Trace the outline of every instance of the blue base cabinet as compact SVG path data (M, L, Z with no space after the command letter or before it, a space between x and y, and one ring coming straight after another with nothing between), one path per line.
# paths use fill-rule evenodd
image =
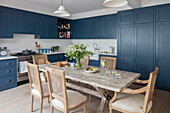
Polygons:
M97 60L90 60L89 62L89 66L95 66L99 67L100 65L99 61Z
M60 54L56 54L48 55L48 61L52 63L55 62L61 61L65 61L66 59L64 55L64 53Z
M17 59L11 59L7 60L0 60L0 73L1 71L0 75L1 79L0 80L0 91L6 90L12 88L17 87Z

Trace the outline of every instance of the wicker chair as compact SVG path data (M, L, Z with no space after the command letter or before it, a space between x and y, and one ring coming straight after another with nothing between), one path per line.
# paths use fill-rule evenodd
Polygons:
M47 58L47 55L34 55L32 56L33 60L33 64L38 65L46 64L50 63ZM42 73L41 71L40 76L42 82L47 82L47 77L46 79L45 73Z
M111 57L101 57L101 60L106 60L106 68L113 70L117 69L116 68L116 66L117 58Z
M152 72L151 71L149 80L141 81L142 80L138 80L134 83L145 84L147 84L148 85L139 89L133 90L128 88L123 90L122 92L117 95L117 93L116 92L109 105L110 111L110 113L112 113L112 109L125 113L152 113L152 101L154 89L157 76L159 69L160 68L156 67L155 71ZM145 95L144 95L140 93L145 93Z
M59 70L46 67L46 70L48 82L50 96L51 102L51 113L53 113L54 108L55 108L65 113L70 113L68 112L76 109L83 105L84 105L84 113L86 113L86 106L87 100L86 96L84 96L78 92L71 90L67 90L66 85L65 75L64 71Z
M49 95L50 97L48 90L48 85L49 84L45 83L42 84L40 77L39 68L38 66L30 63L27 63L28 74L30 83L31 93L31 112L33 112L33 102L34 96L38 98L40 98L40 113L42 113L43 104L43 100L44 98L48 98L48 103L49 101Z

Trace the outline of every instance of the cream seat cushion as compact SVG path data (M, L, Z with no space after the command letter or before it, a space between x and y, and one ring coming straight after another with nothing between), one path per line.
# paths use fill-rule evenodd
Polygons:
M75 107L84 102L87 101L87 97L78 92L71 90L67 90L68 104L68 108L72 108ZM54 107L58 107L62 109L64 109L64 103L62 101L55 99L54 98L51 102ZM60 97L62 97L62 93L61 93L57 95Z
M45 80L43 73L40 73L40 78L43 83Z
M46 83L42 83L42 87L43 93L44 96L48 96L49 95L48 84ZM40 96L40 94L39 90L38 90L34 88L34 89L31 90L31 93L34 95Z
M142 113L143 106L144 104L144 100L145 96L141 94L135 94L137 95L131 94L127 94L119 93L115 101L115 102L112 103L112 106L118 108L122 109L123 110L131 112L135 112ZM152 102L151 100L148 104L147 111L147 113L148 113L152 106Z

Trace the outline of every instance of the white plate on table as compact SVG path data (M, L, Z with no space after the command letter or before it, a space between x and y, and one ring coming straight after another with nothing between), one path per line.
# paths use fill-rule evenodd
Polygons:
M85 72L90 74L94 73L98 71L97 67L96 70L97 71L88 71L85 69L83 69Z

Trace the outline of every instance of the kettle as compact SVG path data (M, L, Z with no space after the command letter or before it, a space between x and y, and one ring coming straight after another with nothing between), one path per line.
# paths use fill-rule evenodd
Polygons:
M113 46L109 46L109 53L114 53L115 48Z

